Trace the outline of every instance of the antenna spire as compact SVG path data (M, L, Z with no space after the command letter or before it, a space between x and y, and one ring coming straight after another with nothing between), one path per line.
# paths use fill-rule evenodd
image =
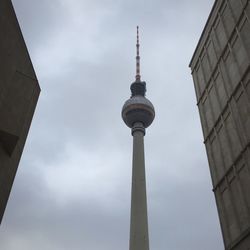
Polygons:
M139 40L139 26L137 26L137 36L136 51L136 75L135 79L136 77L136 82L140 82L141 81L140 70L140 62L139 47L140 47Z

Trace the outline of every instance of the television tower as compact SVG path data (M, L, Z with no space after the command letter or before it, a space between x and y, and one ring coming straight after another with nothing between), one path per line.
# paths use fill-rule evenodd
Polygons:
M133 138L133 150L132 173L132 182L131 205L130 230L130 237L129 250L149 250L148 224L147 215L146 179L145 174L144 145L145 128L149 127L153 121L155 116L154 108L151 102L145 97L146 87L146 82L141 81L140 71L139 38L139 29L137 25L136 63L136 71L135 82L132 83L130 87L131 91L131 98L126 101L122 109L122 117L125 123L131 130Z

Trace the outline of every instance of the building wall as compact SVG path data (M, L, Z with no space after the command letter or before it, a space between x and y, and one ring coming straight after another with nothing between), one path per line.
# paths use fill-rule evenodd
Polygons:
M18 166L25 142L31 122L38 98L40 92L40 88L23 38L10 0L0 0L0 60L1 64L0 71L0 222L1 222Z
M249 0L216 0L190 64L192 72L204 138L210 169L215 197L225 245L225 249L242 250L250 250L250 5Z

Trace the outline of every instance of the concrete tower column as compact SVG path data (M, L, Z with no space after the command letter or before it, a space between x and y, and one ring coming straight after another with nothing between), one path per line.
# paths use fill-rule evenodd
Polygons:
M147 209L146 186L145 166L144 153L144 141L145 129L142 123L138 122L134 124L132 129L133 141L133 150L132 173L132 181L131 204L131 212L130 235L130 243L129 250L149 250L148 224L147 217Z
M137 51L136 56L136 76L135 82L132 83L130 87L131 91L131 97L124 104L122 110L122 117L126 125L132 130L133 142L133 151L132 174L132 182L131 205L130 237L129 250L149 250L148 222L147 215L147 208L146 185L145 171L144 148L144 141L145 129L150 126L154 119L155 115L153 104L145 97L146 87L146 82L141 81L140 70L139 40L139 31L137 26L137 42L136 47Z

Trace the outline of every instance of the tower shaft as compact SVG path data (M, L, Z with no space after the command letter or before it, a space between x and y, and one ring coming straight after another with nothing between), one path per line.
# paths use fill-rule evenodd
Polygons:
M146 82L142 82L140 76L140 67L139 44L139 36L138 25L137 28L137 41L136 48L137 46L136 67L136 81L132 83L130 87L131 91L131 97L124 104L122 110L122 118L127 126L132 129L133 143L132 179L131 204L130 231L130 235L129 250L149 250L148 222L147 215L146 181L145 170L144 147L144 141L145 129L149 127L153 121L155 116L154 106L152 104L145 96L146 88Z
M131 210L130 233L130 243L129 250L149 250L148 224L147 215L147 209L146 186L145 166L144 153L144 138L145 130L142 123L137 122L132 128L133 142L133 151L132 174L132 183L131 206Z

